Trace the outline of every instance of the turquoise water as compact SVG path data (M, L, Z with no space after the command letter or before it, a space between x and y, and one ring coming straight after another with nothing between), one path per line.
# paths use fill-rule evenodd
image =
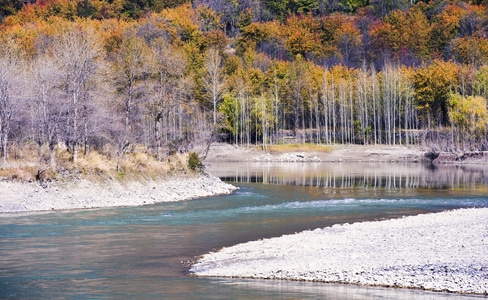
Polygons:
M208 170L241 187L234 194L197 200L140 207L5 215L0 215L0 299L280 299L455 299L484 298L420 291L300 282L205 278L198 278L187 275L189 264L199 255L241 242L286 234L340 223L382 219L463 207L488 207L488 179L483 168L456 168L434 169L419 165L408 166L402 165L287 165L242 165L225 164L211 166Z

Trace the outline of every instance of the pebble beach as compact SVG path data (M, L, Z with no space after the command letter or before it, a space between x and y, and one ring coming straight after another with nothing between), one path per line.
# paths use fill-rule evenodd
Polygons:
M222 194L228 194L235 190L234 186L223 182L218 178L209 174L201 174L196 176L170 178L166 180L150 181L132 181L125 183L114 181L99 184L84 180L64 184L56 183L42 186L37 183L25 183L6 181L0 181L0 213L14 213L38 211L66 210L148 205L164 202L189 200L204 197Z
M240 277L248 278L277 279L355 284L360 285L411 288L447 292L488 295L488 207L478 209L465 209L407 217L391 220L345 224L274 238L244 243L204 255L192 267L190 271L197 276Z

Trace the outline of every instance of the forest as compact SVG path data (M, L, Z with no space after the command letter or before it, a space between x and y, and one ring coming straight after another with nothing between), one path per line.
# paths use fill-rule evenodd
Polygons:
M422 145L438 151L469 151L488 150L487 128L488 124L488 1L322 0L216 0L135 0L0 0L0 147L3 164L23 156L23 149L31 149L48 165L55 167L57 149L67 149L74 163L92 150L114 158L120 158L140 148L162 162L169 154L204 149L213 142L219 141L244 145L272 145L288 143Z

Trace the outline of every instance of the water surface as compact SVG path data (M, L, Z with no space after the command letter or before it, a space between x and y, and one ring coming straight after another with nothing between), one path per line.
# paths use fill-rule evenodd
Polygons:
M189 264L199 255L227 246L246 241L292 233L339 223L373 220L465 207L487 207L488 178L484 168L472 167L435 168L421 165L381 164L227 164L209 166L209 171L240 187L234 194L189 201L139 207L6 215L0 215L0 299L153 299L261 299L465 299L478 297L410 290L299 282L208 278L195 278L187 274Z

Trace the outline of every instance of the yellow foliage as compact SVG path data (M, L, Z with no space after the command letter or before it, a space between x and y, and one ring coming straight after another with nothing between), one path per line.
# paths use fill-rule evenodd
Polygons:
M487 102L485 98L480 96L472 96L464 97L458 94L451 94L449 104L449 117L452 125L458 129L461 132L477 137L485 135L487 130L488 120Z

